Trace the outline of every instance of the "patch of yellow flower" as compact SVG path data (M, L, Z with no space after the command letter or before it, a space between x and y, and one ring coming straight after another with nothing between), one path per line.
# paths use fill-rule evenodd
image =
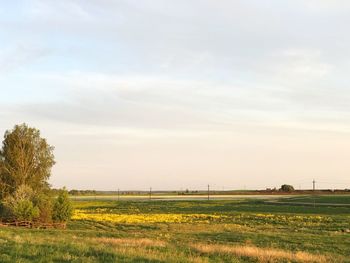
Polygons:
M80 209L76 209L73 215L72 220L88 220L104 222L125 223L135 224L138 223L190 223L194 222L201 223L208 223L217 219L220 219L221 216L217 215L193 214L131 214L122 214L100 213L89 213L85 210Z
M137 213L137 210L132 214L115 213L111 210L103 208L98 208L92 211L84 209L75 209L72 219L75 220L88 220L102 222L109 222L125 224L160 223L227 223L239 225L259 224L268 225L292 225L298 227L315 226L319 226L325 223L333 222L331 218L326 216L306 215L294 215L272 214L264 214L260 213L254 214L236 214L232 215L214 214L194 214L172 213Z

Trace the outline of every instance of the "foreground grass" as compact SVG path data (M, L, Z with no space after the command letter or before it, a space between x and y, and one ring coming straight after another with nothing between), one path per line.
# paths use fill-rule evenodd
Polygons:
M79 209L75 219L70 223L67 230L40 230L0 227L0 262L350 262L350 234L346 232L350 227L350 207L309 207L286 205L268 204L258 200L242 200L240 201L152 201L148 202L134 201L75 201L74 206Z

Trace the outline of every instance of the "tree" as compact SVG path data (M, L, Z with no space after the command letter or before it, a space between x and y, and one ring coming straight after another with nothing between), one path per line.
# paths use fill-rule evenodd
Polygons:
M289 185L285 184L281 186L280 191L287 192L293 192L294 191L294 187L291 185Z
M55 163L53 153L54 147L49 145L45 139L40 137L40 131L34 128L29 127L25 124L17 125L10 131L6 131L5 134L2 148L0 151L0 199L8 195L12 195L22 184L28 186L36 192L41 192L49 188L48 180L50 176L52 167Z
M48 182L51 172L51 168L55 164L53 152L54 148L47 143L46 139L41 138L39 130L29 127L26 124L17 125L10 131L6 131L2 147L0 150L0 216L7 221L33 221L41 223L51 223L53 218L59 222L67 222L72 213L72 208L66 191L61 192L53 205L52 194Z
M65 223L69 221L72 215L72 206L68 193L65 189L64 189L60 191L60 192L54 203L53 209L53 213L52 217L55 222Z

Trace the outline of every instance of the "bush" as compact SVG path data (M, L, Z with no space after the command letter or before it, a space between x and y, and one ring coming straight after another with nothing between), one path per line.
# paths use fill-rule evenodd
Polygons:
M44 194L40 194L34 198L34 204L38 207L39 211L38 220L39 221L43 223L50 223L52 222L53 202L52 198L48 195Z
M39 208L33 204L32 199L34 194L31 188L25 185L19 186L14 195L6 197L3 203L3 215L8 219L19 221L31 221L39 216Z
M13 207L13 211L12 211L17 221L31 221L39 216L39 211L38 207L34 206L32 202L29 200L21 200L16 203L17 204Z
M294 187L291 185L289 185L285 184L281 186L280 191L287 192L293 192L294 191Z
M71 202L69 198L68 193L65 189L64 189L60 191L60 192L54 203L53 210L53 215L52 217L55 222L65 223L69 221L72 215L73 210L72 207Z
M67 190L62 190L60 191L57 198L53 201L52 197L47 193L43 192L39 193L35 193L28 185L20 185L12 195L8 195L0 204L0 212L1 218L7 221L34 221L42 223L52 223L52 221L65 224L72 217L72 207Z

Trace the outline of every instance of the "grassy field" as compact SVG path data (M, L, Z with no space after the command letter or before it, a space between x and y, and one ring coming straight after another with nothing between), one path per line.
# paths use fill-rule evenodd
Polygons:
M314 196L311 195L307 196L300 196L290 197L283 200L285 202L289 202L293 203L298 202L307 203L326 204L348 205L350 205L350 196L348 195L318 195Z
M350 207L345 205L350 203L350 196L323 196L317 197L300 196L280 199L284 204L270 203L260 199L214 200L207 201L203 200L151 200L124 200L119 202L111 200L73 200L76 210L67 230L41 230L5 227L0 227L0 262L350 262ZM338 207L330 205L319 206L301 205L293 205L295 201L309 203L316 198L319 203L329 204L335 203L344 205Z

